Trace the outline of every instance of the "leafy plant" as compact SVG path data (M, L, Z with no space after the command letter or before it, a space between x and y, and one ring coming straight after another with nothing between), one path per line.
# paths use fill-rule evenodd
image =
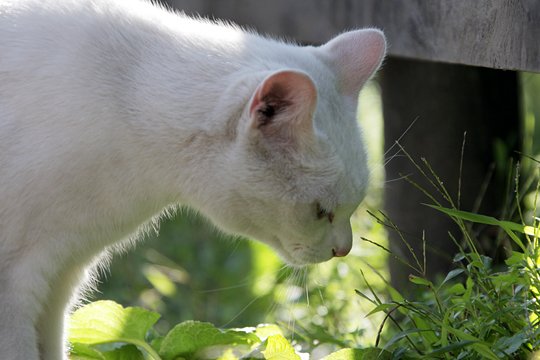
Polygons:
M363 298L372 302L375 306L369 315L383 313L385 317L381 324L376 344L391 352L394 358L451 359L527 359L534 356L539 357L540 335L540 255L538 218L532 216L532 225L526 225L520 205L519 179L516 175L515 207L521 219L521 223L503 220L458 209L443 184L424 159L421 167L402 147L403 152L429 182L448 205L444 207L439 200L425 189L410 181L432 201L431 207L451 217L460 228L462 235L461 241L449 234L461 251L454 259L455 268L438 285L428 280L419 258L413 254L416 264L408 264L418 272L409 276L410 282L419 289L419 299L411 300L404 299L395 289L390 288L391 300L387 301L373 291L368 295L361 291L356 292ZM471 223L491 226L513 242L515 246L506 249L508 256L504 264L495 264L491 258L482 253L474 236ZM378 222L396 231L397 227L381 212L376 218ZM381 341L384 327L388 321L394 324L388 340ZM537 185L535 196L537 201L539 193ZM530 186L532 182L528 182L526 188Z
M301 360L300 356L276 325L260 325L254 328L222 330L207 322L188 321L178 324L164 336L159 335L153 327L160 317L157 313L137 307L124 307L112 301L96 301L76 310L70 318L69 340L71 344L70 358L74 360L115 360L128 359L132 360L143 359L159 360L190 359L215 359L226 360L247 359L285 360ZM378 349L344 349L325 358L324 360L349 359L356 360L389 359L388 354Z
M506 269L496 269L489 257L472 252L458 254L455 258L456 269L452 270L440 284L435 285L424 277L412 275L408 279L422 291L422 297L415 302L398 297L386 303L373 293L371 298L360 292L360 295L371 300L375 307L369 315L380 312L386 313L385 320L393 321L398 330L384 345L383 349L391 350L394 356L400 355L408 358L477 359L527 358L540 346L540 306L538 302L540 281L540 251L538 245L538 238L534 237L524 251L514 251L506 261ZM441 211L445 212L459 221L465 219L484 223L488 220L491 224L495 219L457 210L437 207ZM518 224L504 221L499 223L514 236L514 231L527 232L531 229ZM396 320L400 315L404 320Z

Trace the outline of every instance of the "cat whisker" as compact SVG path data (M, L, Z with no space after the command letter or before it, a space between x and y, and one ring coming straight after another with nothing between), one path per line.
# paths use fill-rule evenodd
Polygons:
M318 292L321 300L322 305L326 307L326 303L322 292L321 289L321 287L317 287Z
M298 287L297 285L302 269L298 268L293 268L293 270L286 281L290 285L286 287L285 300L286 298L286 306L288 314L287 324L287 328L291 335L291 342L294 338L295 332L295 324L296 320L294 310L294 302L297 297L294 291L297 291Z
M303 286L305 291L306 303L309 308L310 306L309 294L308 279L308 270L306 269L304 270L303 283L304 283Z
M253 284L252 283L252 282L245 281L245 282L235 285L224 287L211 289L199 290L196 292L201 293L212 293L225 291L237 289L247 287Z
M316 267L318 274L315 274L314 279L315 277L315 282L317 291L321 300L321 304L324 306L326 306L323 294L321 290L322 286L322 285L317 279L321 278L320 271L320 267L318 266Z
M250 275L245 276L243 280L235 285L228 286L224 287L208 289L196 290L196 292L201 293L212 293L231 290L237 289L245 287L252 286L258 277L259 276L257 276L253 274L248 274ZM282 267L275 272L279 274L279 271L284 268Z
M235 320L242 314L254 303L263 297L262 294L261 296L257 296L250 301L233 317L227 322L226 323L221 325L220 327L225 328Z
M272 301L270 305L267 307L265 312L263 313L265 314L264 318L267 319L268 319L271 314L275 314L276 310L278 307L278 302L274 301Z
M250 301L233 317L227 322L220 327L226 327L230 324L235 320L257 301L267 295L263 294L258 296L257 296ZM252 285L254 281L245 280L242 284L216 289L205 290L201 291L205 293L212 292L225 291L239 288ZM288 265L284 265L275 271L278 282L288 273L285 271L288 267ZM278 304L274 301L268 308L267 314L273 312L277 308ZM245 278L254 280L256 276L251 275Z

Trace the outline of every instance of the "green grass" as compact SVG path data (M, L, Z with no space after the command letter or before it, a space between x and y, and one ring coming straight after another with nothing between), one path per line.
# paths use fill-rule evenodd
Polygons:
M531 224L504 220L456 209L441 181L433 174L431 180L450 207L444 207L435 197L428 194L434 203L428 206L451 217L461 229L463 242L453 238L461 249L454 259L455 268L439 283L433 283L424 277L411 275L409 279L418 289L419 297L407 300L393 290L391 300L383 300L374 290L367 294L358 290L360 296L373 302L374 307L370 314L384 313L386 317L381 324L381 333L384 326L392 327L383 340L378 336L376 345L391 352L395 358L420 359L526 359L540 355L537 351L540 345L540 263L539 230L536 217L531 218ZM506 236L513 241L514 249L506 249L509 256L503 265L496 265L490 257L482 253L475 238L474 224L483 224L499 227ZM380 216L377 221L385 223L389 220ZM429 168L418 169L428 175ZM520 200L519 191L515 190L516 198ZM516 182L516 190L521 185ZM538 187L535 194L538 200Z

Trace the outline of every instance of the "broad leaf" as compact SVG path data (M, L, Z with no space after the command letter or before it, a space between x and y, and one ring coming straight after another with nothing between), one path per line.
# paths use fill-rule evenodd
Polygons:
M433 284L428 280L424 278L416 276L411 274L410 276L409 274L409 281L413 283L418 285L422 285L430 287L433 287Z
M127 345L109 352L104 353L106 360L145 360L145 358L135 345Z
M445 278L441 284L441 286L448 281L449 281L454 278L458 276L464 272L464 269L455 269L451 271L450 271Z
M90 347L89 345L77 343L71 344L71 346L69 357L70 360L105 360L104 355L100 352Z
M525 247L522 242L512 231L515 231L532 236L537 237L540 235L540 228L538 228L508 221L499 220L493 217L484 215L477 214L460 210L441 207L441 206L426 204L428 206L444 213L452 217L457 218L476 223L499 226L501 228L512 238L521 249L525 251Z
M91 345L95 345L111 343L121 343L132 344L144 350L153 358L157 358L155 352L145 340L145 336L159 318L159 314L141 308L133 307L123 308L122 306L112 301L98 301L89 304L75 311L70 318L69 325L69 341L75 344L77 343Z
M98 301L89 304L79 309L72 314L69 323L69 340L74 343L93 344L97 344L111 342L126 342L130 343L145 342L145 337L147 333L157 321L161 315L141 308L133 307L123 308L122 306L112 301Z
M296 353L293 347L286 338L281 335L272 335L267 338L266 343L266 349L262 352L266 360L301 360L299 356Z
M258 337L253 334L235 330L222 331L210 323L191 321L186 321L174 327L166 336L163 340L159 352L163 359L170 360L180 356L189 356L207 347L219 345L251 345L260 341Z

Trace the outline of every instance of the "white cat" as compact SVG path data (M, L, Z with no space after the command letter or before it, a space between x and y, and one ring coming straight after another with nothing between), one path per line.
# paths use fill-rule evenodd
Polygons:
M364 150L355 119L358 91L380 65L385 53L385 39L379 30L362 30L344 33L321 47L302 47L265 38L230 25L191 19L140 0L1 0L0 5L0 358L8 360L65 359L63 327L64 316L93 265L112 247L130 238L172 204L183 204L198 210L225 231L256 238L272 246L287 263L296 266L323 261L349 253L352 238L349 218L365 194L368 173Z

